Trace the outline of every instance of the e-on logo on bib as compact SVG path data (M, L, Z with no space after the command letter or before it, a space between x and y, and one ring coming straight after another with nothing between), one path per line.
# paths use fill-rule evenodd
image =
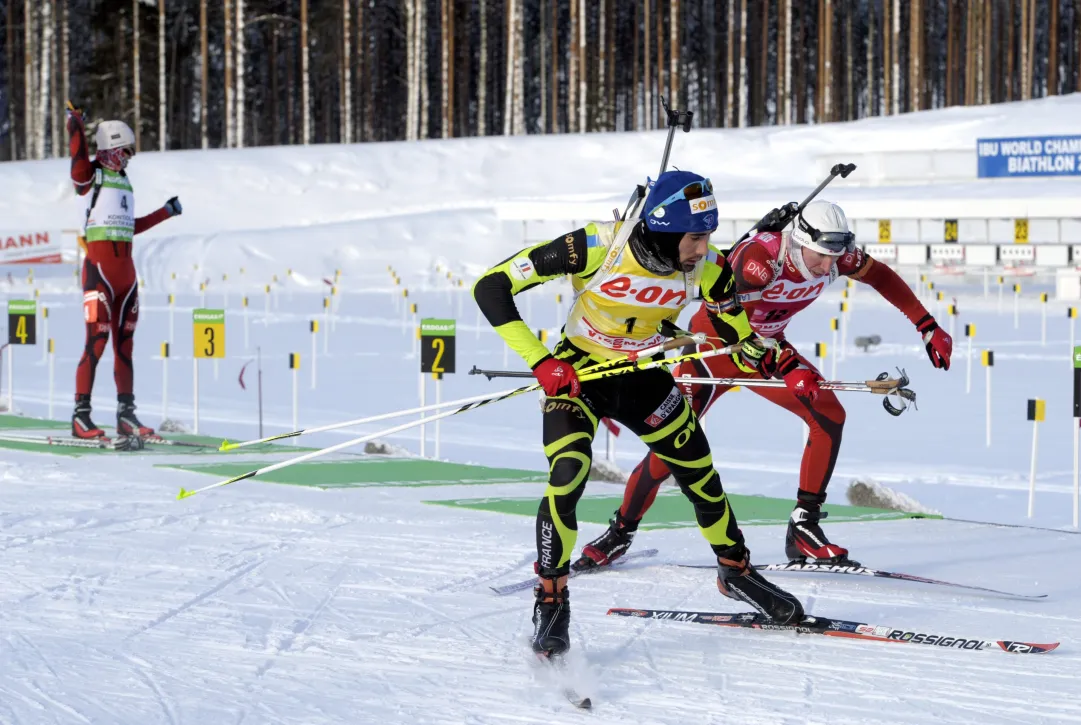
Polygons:
M813 299L818 297L826 286L826 282L822 281L815 283L793 283L785 281L781 281L766 289L762 294L762 301L794 301L804 299Z
M682 281L653 279L635 276L621 275L601 284L598 289L605 296L614 299L646 305L654 305L662 307L679 308L683 307L686 301L686 291Z

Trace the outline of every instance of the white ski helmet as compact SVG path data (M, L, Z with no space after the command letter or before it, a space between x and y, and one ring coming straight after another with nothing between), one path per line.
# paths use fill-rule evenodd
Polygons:
M854 248L855 238L849 227L846 216L840 206L830 201L813 201L804 208L794 221L789 236L789 255L792 262L808 281L814 277L806 267L800 247L804 247L823 255L839 257Z
M134 148L135 140L133 131L125 122L117 120L102 121L97 127L95 134L96 147L98 151L104 151L127 147Z

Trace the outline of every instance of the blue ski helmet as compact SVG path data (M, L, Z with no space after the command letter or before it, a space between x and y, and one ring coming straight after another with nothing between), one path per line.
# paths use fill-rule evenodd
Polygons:
M662 173L656 181L651 181L641 218L645 220L647 229L654 232L687 233L711 233L718 227L716 204L710 179L688 171L675 170Z

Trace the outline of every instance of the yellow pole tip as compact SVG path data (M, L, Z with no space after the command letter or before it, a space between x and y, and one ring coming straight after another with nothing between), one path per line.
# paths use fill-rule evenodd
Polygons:
M236 444L231 444L228 440L224 440L219 448L219 451L222 452L228 451L238 447Z
M177 496L177 500L182 500L195 494L194 492L188 491L182 487Z

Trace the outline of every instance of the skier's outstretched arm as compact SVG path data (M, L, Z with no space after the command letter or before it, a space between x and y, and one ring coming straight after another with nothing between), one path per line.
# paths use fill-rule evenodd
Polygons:
M551 353L522 319L513 297L522 292L567 274L573 274L586 279L602 265L608 248L597 241L597 228L591 224L560 237L524 249L485 272L473 286L473 296L485 317L507 344L532 368Z
M82 114L77 110L67 112L67 127L70 135L69 144L69 151L71 159L71 169L70 174L76 193L81 196L86 194L91 187L94 176L93 166L90 161Z

